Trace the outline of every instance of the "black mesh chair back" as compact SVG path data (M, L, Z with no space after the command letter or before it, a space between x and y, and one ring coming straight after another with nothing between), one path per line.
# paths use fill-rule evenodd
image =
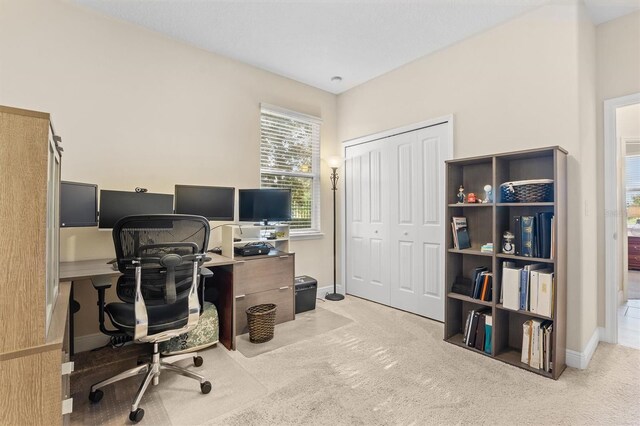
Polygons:
M127 303L133 303L135 298L135 270L130 259L144 258L142 295L147 306L154 306L173 301L180 297L185 297L191 286L192 276L192 264L188 261L174 267L174 280L167 282L167 275L159 260L166 254L172 253L182 256L204 254L208 246L209 224L205 218L199 216L179 215L140 215L124 218L116 224L113 230L113 236L119 270L124 274L119 277L116 289L119 299Z

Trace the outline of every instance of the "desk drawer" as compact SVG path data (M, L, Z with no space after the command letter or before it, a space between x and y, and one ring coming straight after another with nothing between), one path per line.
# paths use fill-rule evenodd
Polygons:
M242 296L236 296L236 335L248 333L246 309L252 306L268 303L273 303L277 305L276 316L276 324L295 319L294 310L294 295L293 284L279 289L249 294Z
M234 286L236 295L249 294L264 291L278 289L284 286L292 286L294 279L294 259L293 255L284 255L250 260L242 260L234 265Z

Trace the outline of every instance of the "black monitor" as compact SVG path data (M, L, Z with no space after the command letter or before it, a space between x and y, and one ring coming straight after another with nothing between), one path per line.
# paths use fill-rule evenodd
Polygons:
M60 227L92 227L98 225L97 218L97 204L98 200L97 193L97 185L85 183L62 181L60 187Z
M239 221L258 221L265 224L269 222L287 221L291 221L291 193L290 189L239 189Z
M99 229L111 229L119 219L125 216L143 214L173 214L173 195L142 192L136 192L101 190L100 195Z
M234 212L235 200L235 188L231 187L218 187L204 186L182 185L175 185L175 212L178 214L188 214L204 216L209 220L216 220L233 221L235 216Z

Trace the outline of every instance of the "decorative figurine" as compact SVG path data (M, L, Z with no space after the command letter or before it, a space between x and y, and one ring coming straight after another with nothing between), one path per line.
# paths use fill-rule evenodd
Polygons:
M467 197L467 202L470 203L476 203L478 201L476 196L475 193L469 193Z
M457 203L461 204L464 203L465 203L465 199L466 197L464 191L464 187L461 185L460 185L457 196Z
M487 184L487 185L484 186L484 189L486 194L483 203L492 203L492 186Z
M502 252L506 254L515 254L515 250L514 241L515 237L514 234L509 231L505 231L503 235L503 237Z

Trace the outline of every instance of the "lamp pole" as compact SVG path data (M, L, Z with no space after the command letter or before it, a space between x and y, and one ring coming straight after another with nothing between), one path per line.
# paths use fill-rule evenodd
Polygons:
M332 301L337 301L345 299L343 294L337 293L336 282L336 198L337 184L339 177L337 171L337 167L331 167L332 171L330 177L331 185L331 189L333 193L333 285L334 289L333 293L327 294L325 299Z

